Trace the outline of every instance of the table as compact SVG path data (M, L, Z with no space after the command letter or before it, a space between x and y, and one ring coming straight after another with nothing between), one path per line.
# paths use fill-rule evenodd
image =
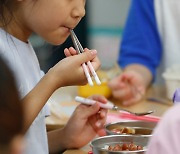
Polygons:
M110 102L111 101L116 105L124 108L134 112L141 112L151 110L155 110L155 111L152 115L161 117L164 113L166 111L172 106L172 102L171 101L164 98L165 94L165 88L163 87L152 86L148 91L147 94L144 99L140 102L132 106L126 107L122 106L120 101L113 99L115 98L110 98ZM50 130L62 127L67 121L68 120L68 116L67 118L66 115L64 119L58 119L56 115L52 114L49 120L50 121L54 120L54 122L55 123L51 124L47 121L47 126L48 130ZM63 153L66 154L87 154L87 153L90 149L90 147L88 145L80 149L68 150L65 152ZM161 103L160 103L153 101L149 101L148 98L153 98L151 97L161 99ZM78 105L74 102L70 100L68 106L75 106ZM75 91L76 91L76 87L72 87L74 88L74 93L71 92L73 99L75 95L77 95ZM64 94L68 93L69 96L69 91L73 89L66 89ZM57 94L59 94L58 91ZM114 111L109 111L112 112Z

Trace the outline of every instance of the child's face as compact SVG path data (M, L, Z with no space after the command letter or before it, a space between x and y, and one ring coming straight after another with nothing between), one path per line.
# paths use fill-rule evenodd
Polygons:
M24 0L21 5L20 8L21 19L23 19L23 27L27 30L33 31L42 37L47 41L55 45L61 44L66 40L70 33L69 34L69 29L74 29L81 19L85 14L85 0L32 0Z

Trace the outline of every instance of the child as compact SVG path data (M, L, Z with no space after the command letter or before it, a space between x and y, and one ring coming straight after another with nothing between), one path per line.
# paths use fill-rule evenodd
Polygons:
M88 143L105 124L106 110L100 108L98 104L91 106L79 105L69 122L63 129L50 132L46 135L45 117L47 114L47 106L43 107L48 99L57 88L73 85L82 85L87 83L87 81L81 65L87 61L91 61L95 70L99 67L100 63L96 55L98 53L94 50L91 51L87 49L85 53L78 55L68 57L59 62L44 75L40 69L38 61L34 51L28 39L32 32L36 33L52 44L57 45L63 43L70 34L70 29L74 29L81 19L85 14L85 0L55 0L51 1L45 0L16 0L14 1L0 0L0 54L5 58L7 63L15 74L17 83L17 87L23 101L25 124L24 131L28 130L25 137L27 144L25 151L28 154L43 154L60 152L68 148L78 148ZM106 104L106 98L94 96L93 98ZM100 115L99 110L101 110Z
M7 66L4 62L0 56L0 153L3 154L13 154L15 153L20 154L22 151L21 147L22 147L21 143L22 139L21 135L23 126L23 113L22 106L20 102L20 100L16 87L14 79L11 72L10 71Z

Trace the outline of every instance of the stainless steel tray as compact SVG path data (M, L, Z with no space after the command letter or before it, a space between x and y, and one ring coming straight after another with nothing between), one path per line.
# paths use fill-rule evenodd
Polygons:
M156 127L157 123L155 122L138 121L129 121L127 122L122 122L110 123L105 126L105 128L107 135L116 135L116 133L111 131L112 129L126 127L131 127L135 129L136 131L135 135L139 135L152 136L152 132L155 127Z
M150 137L146 136L127 135L110 135L108 136L100 137L95 139L91 142L92 150L93 150L93 154L144 154L147 149L147 145ZM120 144L122 143L134 143L134 144L143 146L143 150L133 151L110 151L105 148L108 145Z

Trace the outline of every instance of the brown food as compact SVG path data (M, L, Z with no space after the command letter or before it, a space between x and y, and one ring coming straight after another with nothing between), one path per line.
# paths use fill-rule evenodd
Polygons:
M124 143L122 144L117 144L112 146L111 144L108 148L109 151L132 151L143 150L143 147L139 145L136 145L132 143Z
M119 134L135 134L135 129L129 127L126 127L122 128L115 128L111 130L113 132Z

